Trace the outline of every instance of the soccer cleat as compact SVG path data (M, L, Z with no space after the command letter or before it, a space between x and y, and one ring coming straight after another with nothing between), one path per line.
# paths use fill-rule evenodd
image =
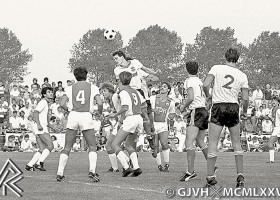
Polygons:
M59 182L64 182L65 180L65 176L63 176L57 175L56 180Z
M237 183L236 188L243 188L244 186L244 176L242 175L238 175L237 179Z
M158 167L159 171L163 171L163 169L162 165L159 165Z
M180 177L180 181L185 181L186 182L192 179L195 179L197 176L196 172L194 171L191 173L188 172L184 173L184 175Z
M34 166L30 167L31 166L26 165L25 169L28 171L35 171L35 167Z
M122 173L122 177L126 177L134 171L130 168L126 169L127 170L124 169Z
M209 188L214 186L218 183L217 182L215 177L212 178L208 179L210 178L206 178L207 183L206 184L205 188Z
M163 172L169 172L169 164L165 164L164 167Z
M42 162L40 162L40 165L36 164L34 166L35 168L41 171L46 171L46 169L44 167L44 163Z
M99 176L97 173L89 172L88 176L89 176L90 179L93 179L93 182L99 182L100 181Z
M267 161L267 163L274 163L274 161Z
M140 175L141 173L142 175L142 170L139 168L135 170L133 170L132 175L132 177L136 177Z
M119 170L118 169L114 170L112 167L106 172L119 172Z

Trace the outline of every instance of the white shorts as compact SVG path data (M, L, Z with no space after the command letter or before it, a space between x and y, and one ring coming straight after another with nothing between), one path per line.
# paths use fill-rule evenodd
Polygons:
M155 134L157 134L168 131L168 126L167 122L154 122Z
M274 127L273 131L271 135L272 136L280 137L280 127Z
M36 135L40 135L45 133L49 133L47 125L40 125L44 128L43 129L42 131L39 131L36 124L35 124L33 128L34 130L34 134Z
M123 123L122 128L125 132L134 133L137 131L137 133L142 133L143 131L143 119L141 115L131 115L133 116L128 116L124 119Z
M88 112L81 112L71 111L68 116L67 128L73 130L78 130L82 131L85 130L94 129L94 124L92 118L92 114Z

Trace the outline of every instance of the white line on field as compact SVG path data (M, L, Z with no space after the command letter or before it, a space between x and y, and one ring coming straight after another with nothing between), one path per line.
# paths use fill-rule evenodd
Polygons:
M66 182L75 184L79 184L90 185L97 187L116 188L118 189L129 190L141 191L148 192L158 193L162 194L164 192L162 191L155 190L149 189L140 188L127 187L114 185L110 185L97 183L90 183L75 181L64 181ZM24 177L37 179L52 180L54 179L47 178L43 176L24 176Z

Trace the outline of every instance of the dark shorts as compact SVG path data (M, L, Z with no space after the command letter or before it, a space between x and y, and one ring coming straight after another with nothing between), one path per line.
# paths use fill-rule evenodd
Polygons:
M235 103L218 103L213 105L211 109L211 117L210 122L220 126L234 127L235 126L239 123L239 105Z
M209 115L208 110L207 112L206 108L195 108L197 109L193 110L188 114L187 119L187 125L190 126L192 125L197 127L200 130L204 130L208 129L208 125Z
M146 100L147 106L147 114L151 114L152 112L152 110L150 100ZM146 98L144 94L143 90L139 89L136 90L142 95L145 100Z

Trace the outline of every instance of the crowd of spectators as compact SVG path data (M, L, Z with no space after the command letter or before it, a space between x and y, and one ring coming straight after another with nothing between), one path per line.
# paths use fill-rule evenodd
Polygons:
M57 134L65 132L67 121L67 114L59 104L60 99L64 93L64 88L73 84L74 80L68 80L66 86L63 86L61 81L49 83L49 79L45 77L41 86L36 78L33 79L33 83L29 86L27 85L23 86L20 80L15 79L11 84L0 82L0 134L13 133L21 133L20 138L12 135L6 140L2 151L23 151L25 152L37 150L35 141L30 141L28 133L32 132L33 115L33 111L41 98L40 90L44 87L52 87L54 96L49 112L50 118L50 123L54 124L56 129L49 129L50 133L55 133ZM259 136L265 134L270 135L273 129L274 116L272 116L273 110L277 108L273 98L280 95L279 85L271 86L268 84L263 89L257 85L255 90L250 90L249 97L248 120L241 122L241 132L245 138L248 133ZM103 105L104 112L102 118L97 114L93 114L93 118L95 126L97 147L99 151L106 150L105 146L108 136L112 131L117 122L113 119L109 118L109 113L113 110L105 99ZM184 142L186 137L186 113L181 113L176 109L176 118L168 120L170 133L169 138L169 143L172 151L176 151L180 152L185 151L185 146ZM177 105L183 102L186 98L186 91L182 82L177 82L172 85L170 96L176 103ZM231 151L232 148L228 129L224 128L218 148L222 151ZM268 141L262 141L257 137L253 137L250 142L249 149L256 151L261 151L266 148L261 145ZM145 133L141 133L137 145L137 151L150 151ZM78 135L76 141L73 146L73 151L77 152L86 150L87 148L82 136ZM147 93L151 96L159 93L160 83L148 84ZM55 146L54 151L61 151L63 144L59 144L55 135L51 135ZM276 147L280 146L278 141Z

